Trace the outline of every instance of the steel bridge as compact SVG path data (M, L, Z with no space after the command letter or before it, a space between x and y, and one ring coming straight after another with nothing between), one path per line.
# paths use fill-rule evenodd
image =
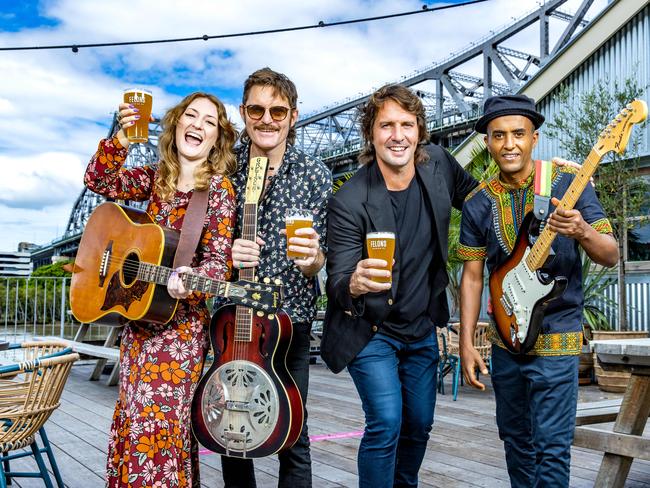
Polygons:
M479 118L484 98L494 95L513 93L564 46L579 29L587 25L586 15L594 0L584 0L574 13L565 12L559 9L568 0L550 0L504 27L491 32L489 36L473 42L468 46L438 63L404 76L393 82L412 87L422 99L427 113L427 122L433 141L446 147L455 146L472 131L473 122ZM315 155L325 161L335 173L356 168L356 157L362 143L358 120L360 107L369 97L369 93L359 97L347 99L322 109L316 113L307 115L297 122L297 142L305 152ZM539 40L536 52L525 52L511 47L513 37L524 31L538 28ZM551 17L566 24L560 37L551 45L549 32ZM482 63L481 76L476 73L477 59Z
M542 66L567 44L576 32L587 25L586 15L594 0L584 0L573 14L559 9L569 0L547 0L544 4L479 40L439 62L393 81L413 88L423 101L427 115L427 124L433 141L448 147L454 146L471 133L473 123L480 115L483 99L494 94L514 93ZM369 94L344 100L307 115L297 122L297 144L306 152L320 158L327 163L335 174L355 169L357 165L356 158L362 143L358 122L358 108L369 98ZM104 198L84 188L73 206L64 235L32 253L34 268L50 263L53 256L74 256L87 219L96 206L103 202ZM139 166L157 161L157 143L160 127L158 122L150 124L150 141L146 144L134 144L129 151L126 166ZM529 29L537 29L539 33L538 50L527 52L513 48L510 44L517 44L513 37ZM551 19L557 19L564 24L563 32L551 46L549 31ZM482 62L481 77L476 72L476 59ZM114 116L109 135L116 131L116 120Z
M35 269L43 265L51 264L52 258L56 256L65 257L75 257L79 242L89 216L95 208L107 199L85 188L84 187L74 204L66 228L64 235L58 238L51 243L41 247L32 252L31 257ZM157 148L158 138L161 132L160 120L149 123L149 142L142 144L134 144L130 145L127 158L124 166L131 167L137 167L156 162L158 158ZM118 131L116 114L115 113L108 134L108 138ZM130 206L138 206L137 202L130 202Z

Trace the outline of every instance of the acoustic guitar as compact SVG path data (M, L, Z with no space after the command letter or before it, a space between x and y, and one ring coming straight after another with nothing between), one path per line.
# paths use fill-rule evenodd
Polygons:
M524 218L512 252L506 260L494 269L489 278L489 287L494 319L497 331L505 347L513 353L525 354L533 348L541 330L545 309L551 301L562 295L566 287L567 281L565 277L546 277L540 270L548 258L556 233L545 227L531 246L530 230L538 227L539 222L531 211ZM625 150L634 124L644 121L647 116L647 106L643 100L635 100L620 112L601 133L597 142L593 147L579 171L566 191L557 208L568 210L573 208L596 169L603 156L610 151L620 154Z
M107 201L96 208L87 222L72 269L70 296L71 309L75 318L83 323L101 323L111 325L122 325L127 319L163 324L168 322L174 315L178 302L168 294L166 285L172 271L171 267L180 235L178 231L157 225L146 212ZM276 285L243 281L232 283L184 272L181 276L186 289L226 297L237 303L261 310L265 313L274 313L280 305L282 297L282 288Z
M243 458L257 458L273 454L294 444L301 432L303 421L303 403L299 392L286 366L286 357L292 336L292 323L287 314L280 310L273 316L255 313L247 306L227 305L217 310L211 321L210 336L215 361L200 381L193 398L191 413L194 434L203 446L222 455ZM250 162L245 195L242 238L255 241L257 234L257 206L262 192L267 162L266 158L253 158ZM247 280L255 280L255 267L240 270L240 276Z

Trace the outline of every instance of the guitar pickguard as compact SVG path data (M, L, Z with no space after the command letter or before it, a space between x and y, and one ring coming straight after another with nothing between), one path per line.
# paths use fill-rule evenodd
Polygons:
M149 288L152 284L141 281L137 281L131 286L127 288L123 287L120 280L119 271L113 274L107 287L104 301L100 309L104 311L110 310L117 305L122 306L127 311L133 302L140 301Z
M535 306L539 300L549 294L553 287L554 283L545 284L540 281L536 272L530 269L526 263L526 258L530 252L530 248L526 248L524 255L518 264L507 273L503 279L503 294L500 300L505 310L509 315L513 315L518 328L518 332L515 336L514 328L511 328L511 340L514 345L516 337L523 344L528 334L529 325L533 312Z

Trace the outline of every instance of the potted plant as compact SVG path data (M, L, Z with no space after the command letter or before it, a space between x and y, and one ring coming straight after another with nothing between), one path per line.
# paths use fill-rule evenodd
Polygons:
M579 365L579 385L591 384L594 377L594 356L590 350L589 343L593 338L594 333L611 329L608 318L600 307L607 306L615 306L614 302L605 295L604 291L614 280L606 276L606 269L602 268L592 273L592 261L582 249L580 249L582 265L582 285L584 298L583 317L583 345Z
M604 307L616 307L616 302L605 295L605 289L616 281L612 277L607 276L608 269L602 267L595 270L589 257L582 250L582 274L584 298L584 322L585 338L589 340L607 340L641 338L647 337L648 333L644 331L623 331L613 330L603 310ZM588 345L584 345L580 360L580 370L579 377L584 378L587 374L589 362L593 365L596 380L600 389L604 391L621 393L625 391L631 373L604 370L598 365L595 355L590 350ZM583 379L581 384L589 383Z

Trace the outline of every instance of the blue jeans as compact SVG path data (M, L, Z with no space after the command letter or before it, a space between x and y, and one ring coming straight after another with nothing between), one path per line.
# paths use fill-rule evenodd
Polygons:
M418 483L418 473L425 451L432 425L436 397L437 369L439 358L436 336L434 332L416 343L405 343L382 334L376 334L365 347L347 367L360 396L365 416L366 424L358 455L359 486L371 488L416 487Z
M573 440L578 390L578 356L515 356L497 346L493 346L492 361L492 381L496 398L496 411L499 435L503 443L512 488L543 487L561 488L569 486L571 445Z

